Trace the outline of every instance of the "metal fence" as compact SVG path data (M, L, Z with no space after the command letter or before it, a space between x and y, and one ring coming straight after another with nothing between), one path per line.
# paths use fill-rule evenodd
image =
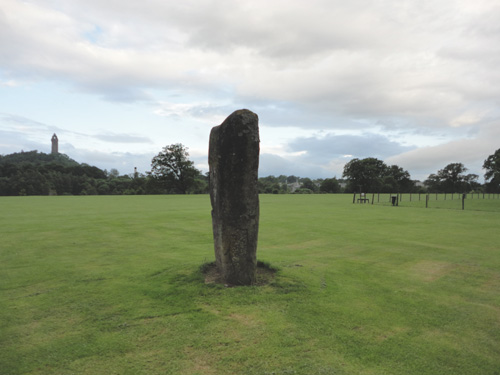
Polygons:
M355 193L353 196L353 203L377 205L410 207L421 208L438 208L447 209L468 210L489 211L500 212L500 194L496 193L468 193L466 194L458 193L381 193Z

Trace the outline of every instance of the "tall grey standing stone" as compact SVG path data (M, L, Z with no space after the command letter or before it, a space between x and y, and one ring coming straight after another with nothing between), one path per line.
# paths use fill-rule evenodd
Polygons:
M256 256L259 220L258 175L259 155L259 138L258 115L248 110L243 109L234 112L220 125L212 128L210 135L209 152L210 195L212 207L212 219L216 265L226 284L235 285L250 285L255 282L257 261Z

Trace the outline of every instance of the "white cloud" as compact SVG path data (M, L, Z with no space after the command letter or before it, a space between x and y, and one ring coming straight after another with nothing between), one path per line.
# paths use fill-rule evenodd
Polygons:
M390 140L383 135L370 133L366 133L362 135L338 135L328 134L322 137L315 137L299 138L290 143L289 146L292 151L300 151L305 152L312 157L325 160L344 156L350 154L358 158L372 157L383 158L414 148L409 146L404 146L396 142Z
M486 158L500 148L498 141L500 138L500 123L496 122L484 127L480 132L472 138L466 139L459 139L434 146L418 148L410 151L389 157L386 161L392 164L396 164L408 169L414 178L425 179L430 173L434 173L446 166L446 164L459 162L464 164L468 168L470 173L478 174L482 178L483 173L482 168L482 164Z
M25 103L15 110L0 105L0 111L42 123L55 123L64 133L76 135L67 142L93 138L95 130L77 128L51 120L58 111L57 97L73 92L83 93L113 102L108 105L130 105L138 121L149 122L151 112L161 117L169 131L169 143L180 141L201 150L211 126L217 125L235 109L248 108L259 114L263 135L262 148L270 165L297 168L320 174L339 169L345 155L368 155L406 163L422 173L451 159L478 164L483 155L496 149L494 138L486 136L500 117L500 42L500 5L496 0L388 1L266 0L238 1L223 0L147 1L107 0L40 0L34 1L0 0L0 95L27 90L46 81L66 87L55 94L53 107L39 110L36 103ZM149 134L138 134L120 129L119 120L113 125L103 121L92 125L93 129L100 126L111 134L125 135L107 151L126 152L119 144L136 145L158 138L158 125L140 125ZM33 141L44 138L54 126L38 127L39 135L29 135ZM327 141L338 141L331 153ZM2 126L9 123L4 116ZM17 146L23 142L11 140ZM124 119L130 114L123 110Z
M153 142L150 138L138 135L128 134L106 133L102 133L104 134L99 134L94 137L98 139L106 142L117 143L124 143L128 144L133 143L145 143L149 144Z
M62 10L9 0L2 0L10 11L4 14L4 23L10 31L5 38L12 48L7 56L13 70L19 66L45 74L61 75L90 90L121 100L147 99L142 90L146 87L167 87L171 85L185 85L187 89L229 83L243 96L299 102L318 110L362 117L392 114L396 117L430 115L440 117L445 126L450 112L464 105L465 86L456 90L461 81L473 82L483 76L481 68L486 63L477 59L472 62L448 58L462 49L455 41L476 40L478 32L471 36L467 32L478 18L491 9L473 8L477 14L467 18L467 8L462 8L453 1L399 5L390 2L383 6L364 1L344 3L319 1L308 3L288 1L271 3L262 1L234 3L206 1L161 4L156 2L139 7L132 2L85 2L86 12L81 13L82 2L75 1L71 7L55 1ZM98 32L94 44L85 36L97 28ZM42 1L36 4L54 4Z

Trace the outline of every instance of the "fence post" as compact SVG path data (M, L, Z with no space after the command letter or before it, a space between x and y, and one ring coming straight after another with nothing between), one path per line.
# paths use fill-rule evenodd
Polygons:
M374 195L376 194L372 193L372 206L374 203Z
M426 198L426 208L428 208L429 195L427 193Z
M380 193L378 193L377 199L377 203L379 203L380 199Z
M465 202L466 194L464 193L462 197L462 210L464 210L465 206Z
M355 194L354 192L353 197L353 205L355 202L356 192Z

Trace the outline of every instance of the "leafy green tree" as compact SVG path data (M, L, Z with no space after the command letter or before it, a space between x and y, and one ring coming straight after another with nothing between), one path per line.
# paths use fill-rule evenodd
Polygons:
M148 175L146 179L145 186L145 193L148 194L166 194L169 192L168 191L164 183L158 179L150 175Z
M450 163L444 169L439 170L437 174L441 182L443 192L463 192L464 184L464 174L468 169L461 163Z
M463 193L477 189L480 185L476 182L479 176L475 174L464 174L468 169L461 163L450 163L435 174L431 174L424 183L428 187L428 191L440 193L447 193L458 192Z
M478 191L482 189L481 184L477 182L477 181L479 177L477 174L468 174L464 176L464 183L466 187L466 191Z
M296 190L295 190L294 194L313 194L313 191L311 189L305 188L300 188Z
M437 192L435 193L441 192L441 182L439 176L436 174L430 174L427 179L427 180L424 181L424 184L429 192Z
M318 186L309 178L304 178L300 180L301 184L300 189L307 189L312 191L313 192L319 191L318 190Z
M407 193L412 192L415 186L414 182L411 179L409 172L400 167L396 165L392 165L386 169L384 178L385 182L391 185L391 191L386 192L394 192Z
M194 162L188 159L189 155L187 147L179 143L164 147L162 152L153 158L151 164L152 168L150 174L151 176L165 184L166 187L170 193L177 193L186 194L194 188L196 178L202 173L194 167Z
M114 168L113 168L109 171L108 176L108 177L112 179L113 178L118 178L119 176L120 175L118 170Z
M259 193L262 194L271 194L273 191L273 186L278 183L278 179L274 176L270 175L265 177L260 177L258 180L258 185Z
M486 171L484 177L486 182L486 186L489 192L500 192L500 149L497 149L494 154L490 155L483 163L483 167Z
M363 159L353 159L344 166L344 171L343 176L347 179L348 185L346 191L351 192L411 192L414 188L414 183L411 179L409 173L402 168L396 165L388 166L382 161L372 157Z
M209 192L209 174L208 172L204 175L200 173L195 179L195 182L193 186L192 192L195 194L208 194Z
M348 190L351 192L379 192L382 186L382 179L385 175L387 168L384 162L375 158L366 158L361 160L356 158L348 162L344 167L343 177L345 177L348 181Z
M259 194L279 194L287 192L286 181L286 176L282 175L277 177L271 175L266 177L260 177L258 180L258 184Z
M336 178L327 178L322 181L319 190L323 193L336 193L340 192L340 186Z
M284 175L280 175L278 178L279 183L281 184L285 184L287 183L287 179L288 177Z

